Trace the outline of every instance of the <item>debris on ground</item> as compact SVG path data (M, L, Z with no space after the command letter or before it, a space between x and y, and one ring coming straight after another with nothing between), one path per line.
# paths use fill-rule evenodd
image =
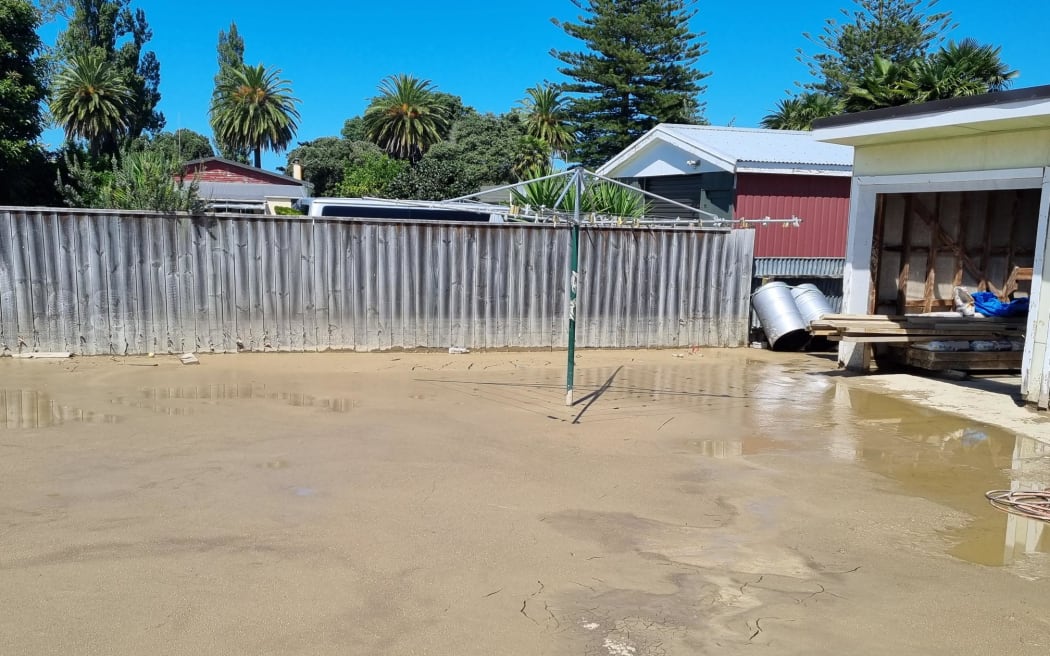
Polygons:
M462 347L450 347L448 351L449 354L466 354L470 352L469 349Z
M200 362L196 355L192 353L185 353L179 357L180 362L185 365L191 365L200 364Z
M12 354L12 358L31 359L41 359L64 358L70 358L73 354L70 352L31 352L27 353L22 353Z

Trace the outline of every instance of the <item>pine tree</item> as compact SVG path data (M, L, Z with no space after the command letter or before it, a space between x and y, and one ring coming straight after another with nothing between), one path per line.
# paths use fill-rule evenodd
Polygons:
M840 10L847 21L842 23L829 18L821 35L815 38L808 34L804 36L826 50L807 58L800 52L800 58L807 62L811 73L820 81L807 86L813 89L841 99L845 98L850 87L859 83L878 56L896 65L905 66L922 57L953 27L950 11L934 12L938 0L853 0L856 8L851 11Z
M706 52L701 36L690 31L689 22L696 14L693 0L571 0L575 6L586 13L578 23L553 21L569 35L582 41L588 50L580 52L552 50L551 54L566 65L558 70L574 81L562 86L571 95L567 106L579 139L570 154L586 166L599 166L660 122L693 123L703 122L701 105L697 98L706 88L699 83L710 74L696 70L695 65Z
M235 21L231 23L229 32L220 30L218 38L217 51L218 70L214 78L213 102L218 93L224 75L228 75L230 71L239 70L243 67L245 46L243 38L239 35ZM243 163L248 163L249 149L222 142L216 135L216 145L220 157ZM212 123L213 133L219 135L213 118Z

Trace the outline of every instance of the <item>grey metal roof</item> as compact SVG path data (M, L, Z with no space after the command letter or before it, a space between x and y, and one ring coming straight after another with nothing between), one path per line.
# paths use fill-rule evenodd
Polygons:
M701 150L708 150L738 165L752 163L825 165L851 167L853 163L853 151L851 147L817 141L811 132L748 128L662 124L655 128L689 143Z
M253 200L261 202L267 197L296 198L303 198L307 196L306 189L300 185L256 183L241 183L200 181L198 194L200 198L207 200Z
M780 257L763 258L755 257L754 262L754 274L755 278L772 277L801 278L836 278L841 279L844 273L845 258L802 258Z

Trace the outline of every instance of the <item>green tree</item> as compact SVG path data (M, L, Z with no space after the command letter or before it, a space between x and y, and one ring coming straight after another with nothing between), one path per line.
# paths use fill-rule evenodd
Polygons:
M69 152L65 155L66 181L62 189L68 205L79 207L172 212L177 211L201 212L205 205L198 195L198 184L194 179L183 177L181 161L171 152L163 149L137 150L127 147L116 155L99 158L84 158L83 153Z
M265 148L278 152L283 151L293 139L300 116L296 106L300 101L291 95L292 91L289 80L280 79L280 69L268 69L261 64L257 66L246 65L228 69L217 87L211 103L210 116L217 141L235 148L244 148L254 152L254 166L261 167L261 150Z
M769 129L792 130L810 130L813 121L842 113L844 109L843 103L838 99L823 93L813 92L807 92L778 102L775 111L765 116L761 122L761 127Z
M139 151L161 151L169 158L180 162L184 162L214 156L214 151L211 144L206 136L186 128L182 128L173 132L160 132L151 137L144 135L135 140L132 144L132 150Z
M408 166L405 161L394 159L380 151L367 154L358 161L348 166L345 171L343 180L338 187L338 196L345 197L387 197L394 180L405 171Z
M144 46L153 38L143 9L131 9L130 0L69 0L69 17L67 27L59 37L59 54L66 60L96 51L115 68L128 90L129 98L125 108L127 127L125 133L132 140L144 132L160 131L165 125L164 116L156 108L160 100L159 86L161 65L152 51L145 51ZM116 146L116 138L112 142Z
M551 157L564 155L575 142L575 136L570 128L565 100L558 88L548 84L534 86L526 91L527 96L521 102L525 118L526 131L528 135L546 144Z
M899 66L904 66L925 55L929 48L954 26L949 11L935 11L938 0L853 0L855 8L851 10L842 9L843 22L827 19L822 35L814 37L809 34L803 35L824 50L808 57L800 49L799 56L808 66L813 76L819 81L808 86L834 97L845 98L850 87L859 84L877 56Z
M892 106L907 104L917 97L913 76L914 69L912 62L898 64L876 54L873 64L863 72L859 80L848 88L845 103L846 112L854 112Z
M496 115L491 113L481 114L471 109L453 124L447 140L436 144L426 157L456 160L461 166L464 177L462 183L476 192L485 185L507 184L516 181L514 170L517 146L525 131L521 118L515 114Z
M100 205L105 208L172 212L176 211L195 212L203 211L204 203L198 196L198 185L194 179L182 177L182 163L173 153L162 150L132 151L123 151L119 158L114 158L113 173L110 183L99 190Z
M417 163L430 147L443 139L449 125L448 108L445 100L439 96L429 80L421 80L405 73L385 78L379 85L380 95L374 98L363 116L367 137L394 157Z
M245 46L243 38L239 35L235 21L230 23L229 33L221 29L218 36L217 53L218 70L214 78L213 99L219 88L224 75L228 74L232 70L241 68L244 64L244 54ZM216 143L221 157L238 162L247 163L249 151L244 148L237 148L216 139ZM217 132L213 123L213 132Z
M575 6L586 13L578 23L554 21L570 36L583 42L588 50L580 52L552 50L552 55L565 65L558 70L573 81L562 87L572 94L568 103L569 112L576 120L577 144L572 154L585 165L597 167L660 122L694 123L702 121L698 97L706 88L699 83L710 74L699 71L695 66L705 52L705 44L690 30L689 23L696 14L691 0L572 0Z
M999 48L980 44L972 39L949 43L931 52L931 47L943 39L943 34L953 27L950 12L935 11L937 0L853 0L856 7L853 11L841 10L846 22L828 20L823 33L817 39L804 35L826 50L806 59L800 50L800 58L808 63L812 74L819 80L807 86L814 91L784 101L762 122L765 127L802 127L817 119L842 111L852 112L1004 90L1017 74L1001 61Z
M519 180L525 180L544 176L552 172L551 153L549 144L539 138L526 134L521 137L515 149L515 158L512 171Z
M355 116L346 120L340 133L344 140L351 141L367 141L367 131L362 116Z
M461 97L450 93L439 91L434 91L434 98L438 104L444 105L445 111L445 117L447 121L444 129L440 131L441 137L446 138L453 124L463 118L472 113L477 113L474 109L465 105Z
M64 205L71 207L102 207L99 191L103 185L111 184L113 160L111 156L91 156L81 145L74 142L67 142L61 150L56 179L56 187Z
M952 42L931 55L899 65L877 55L871 67L848 90L844 108L852 112L994 92L1003 90L1017 74L999 59L999 48L980 44L970 38L958 44Z
M407 167L392 181L387 189L387 193L391 198L424 200L441 200L471 194L479 190L470 182L464 172L462 162L450 159L431 157L424 157L419 162Z
M402 172L391 184L387 191L392 197L437 200L479 192L485 185L500 185L516 181L515 165L518 159L518 146L525 134L522 118L517 112L504 115L481 114L468 107L462 117L453 124L448 139L433 145L423 157L410 168ZM549 150L544 143L543 159L546 160Z
M46 94L42 78L43 72L39 56L42 45L36 31L41 18L31 3L25 0L0 0L0 181L0 204L33 203L40 180L28 173L40 170L43 157L37 142L43 127L40 105Z
M1000 60L1001 48L981 44L970 37L958 43L950 42L929 57L916 61L913 65L912 73L917 93L914 101L920 102L1001 91L1005 89L1018 74Z
M115 65L105 57L101 50L93 49L84 53L72 56L58 74L52 94L51 111L55 118L64 128L67 140L81 138L88 142L90 155L95 156L116 151L121 138L129 132L131 113L128 108L134 101L132 94Z
M304 179L311 183L313 196L324 197L339 196L343 193L340 188L347 170L361 164L372 156L384 153L379 147L369 141L353 141L336 137L323 137L301 143L288 153L285 171L290 170L294 160L298 159L302 167Z

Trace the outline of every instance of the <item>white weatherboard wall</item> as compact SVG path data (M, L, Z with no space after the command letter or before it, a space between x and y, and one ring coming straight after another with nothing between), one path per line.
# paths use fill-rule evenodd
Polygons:
M1033 272L1031 303L1022 371L1022 396L1028 401L1046 407L1050 398L1050 351L1047 334L1050 323L1050 243L1047 239L1048 215L1050 208L1050 129L1004 132L991 132L973 136L954 136L943 138L856 146L844 283L843 313L867 314L871 281L870 266L877 194L1042 188ZM864 368L866 349L845 342L840 345L839 362L850 368Z
M1013 132L996 132L973 135L862 146L855 147L854 176L866 176L958 172L991 171L1023 168L1042 167L1050 163L1050 130L1024 130Z

